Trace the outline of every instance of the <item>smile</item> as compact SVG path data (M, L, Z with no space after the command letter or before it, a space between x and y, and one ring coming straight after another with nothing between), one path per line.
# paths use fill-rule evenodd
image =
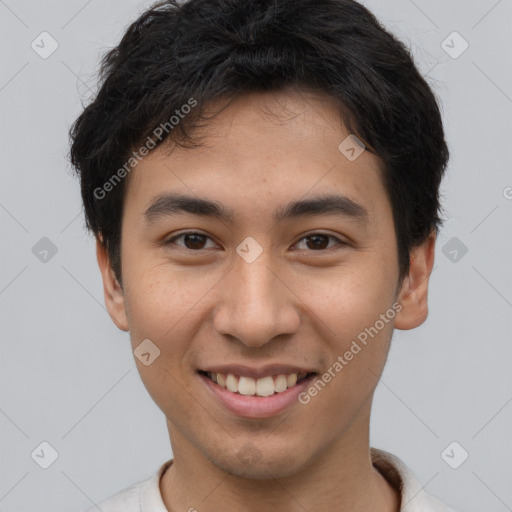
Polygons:
M231 373L226 374L215 372L208 372L200 371L200 373L206 376L212 381L228 391L232 393L236 393L247 396L254 396L265 397L273 395L275 393L281 393L301 382L304 379L313 374L312 372L293 373L287 375L283 374L262 377L257 379L247 376L238 376Z
M206 395L222 408L237 416L250 419L267 418L275 416L294 405L300 405L298 397L310 384L312 379L316 376L316 372L275 373L270 375L266 372L256 376L238 375L240 374L212 371L198 370L197 374L205 386Z

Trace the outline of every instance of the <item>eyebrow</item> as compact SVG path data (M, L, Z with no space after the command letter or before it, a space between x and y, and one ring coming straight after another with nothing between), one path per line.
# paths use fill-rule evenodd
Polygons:
M272 216L275 223L288 219L311 215L336 215L360 222L368 222L369 218L368 212L362 205L343 195L327 194L309 199L293 201L277 209ZM217 201L180 194L169 193L157 196L143 214L147 223L151 224L162 218L181 213L185 213L214 218L233 224L235 217L234 211Z

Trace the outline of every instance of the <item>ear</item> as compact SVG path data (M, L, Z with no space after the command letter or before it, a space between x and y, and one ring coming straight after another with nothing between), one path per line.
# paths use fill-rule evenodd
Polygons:
M395 328L405 330L412 329L421 325L426 319L428 315L428 285L434 262L436 235L433 230L426 240L420 245L413 248L410 255L410 269L402 284L397 300L402 305L402 309L398 312L395 318Z
M124 292L115 275L110 263L106 247L97 237L96 242L96 251L98 264L102 275L105 303L110 316L117 327L125 332L129 330L125 307Z

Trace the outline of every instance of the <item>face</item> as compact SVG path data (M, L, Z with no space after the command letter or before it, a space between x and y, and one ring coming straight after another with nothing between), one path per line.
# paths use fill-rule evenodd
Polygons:
M259 479L268 471L275 476L293 475L333 450L366 442L372 397L388 353L393 328L409 329L422 323L426 316L426 285L433 262L433 237L413 252L410 272L399 288L397 251L391 206L382 181L381 161L366 150L354 159L350 150L344 153L338 147L349 135L339 118L335 105L325 97L289 91L246 95L236 100L204 128L201 148L154 149L132 172L127 183L122 226L122 290L113 278L104 249L98 244L98 258L104 279L106 302L112 318L121 329L129 330L134 351L146 339L151 355L157 346L160 355L147 365L135 359L147 390L167 418L171 440L192 447L209 462L231 473ZM176 202L176 195L190 198ZM175 457L180 448L172 443Z

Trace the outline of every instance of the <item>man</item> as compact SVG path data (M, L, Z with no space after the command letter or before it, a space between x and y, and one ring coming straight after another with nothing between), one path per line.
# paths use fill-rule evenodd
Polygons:
M369 11L353 0L191 0L185 3L161 2L143 14L103 60L100 92L73 125L71 159L80 176L87 223L95 237L107 308L116 326L129 332L137 366L148 392L166 416L173 456L146 482L134 484L97 506L103 511L246 511L435 512L452 510L422 490L412 471L398 457L368 445L372 398L386 361L394 329L412 329L422 324L428 315L427 297L440 211L438 188L449 157L437 101L403 45L384 29Z

